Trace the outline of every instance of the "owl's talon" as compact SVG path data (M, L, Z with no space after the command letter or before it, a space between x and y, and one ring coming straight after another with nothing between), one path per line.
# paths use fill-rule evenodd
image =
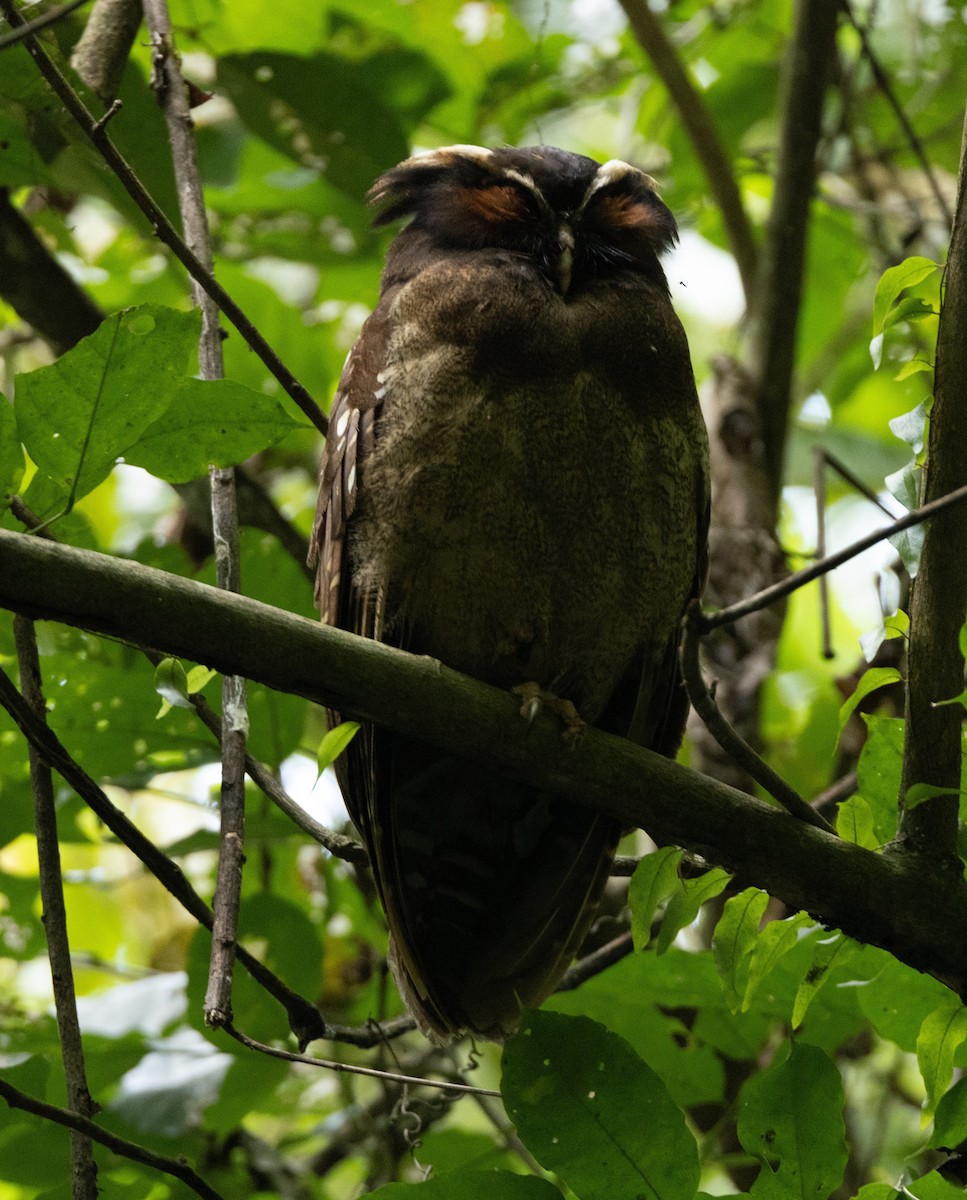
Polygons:
M511 690L522 699L520 715L531 725L539 712L544 709L555 714L564 725L563 738L572 748L578 744L583 737L587 728L587 724L580 715L572 702L544 689L535 681L516 686Z

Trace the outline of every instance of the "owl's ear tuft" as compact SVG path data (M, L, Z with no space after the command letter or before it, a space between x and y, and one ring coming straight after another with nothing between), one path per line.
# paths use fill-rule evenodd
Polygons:
M367 201L377 211L372 224L377 227L385 225L403 217L415 214L438 187L450 182L481 185L498 174L492 162L493 152L486 148L469 145L454 145L416 154L385 173L376 181L368 193Z

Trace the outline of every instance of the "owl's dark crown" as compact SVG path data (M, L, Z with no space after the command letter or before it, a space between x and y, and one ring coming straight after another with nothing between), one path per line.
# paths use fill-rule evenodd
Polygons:
M379 178L368 195L377 212L376 226L411 216L410 230L428 237L436 247L461 251L507 250L533 259L560 293L566 294L587 281L624 272L642 273L665 288L665 278L657 258L678 240L674 217L656 194L654 181L643 172L616 159L602 164L584 156L550 147L488 149L458 144L411 157Z

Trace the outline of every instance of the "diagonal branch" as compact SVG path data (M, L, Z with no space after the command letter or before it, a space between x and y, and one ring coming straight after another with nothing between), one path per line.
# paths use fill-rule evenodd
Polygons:
M27 35L25 42L41 73L77 124L94 145L134 201L146 216L159 240L169 247L191 276L214 301L305 415L324 434L327 429L327 421L313 398L285 366L253 324L179 236L162 210L147 191L127 161L120 153L106 132L104 119L97 121L34 35ZM0 10L14 29L19 30L24 23L11 0L0 0Z
M767 468L775 498L779 493L792 390L799 311L801 306L810 210L817 172L816 156L821 134L824 94L836 52L835 39L839 0L797 0L793 32L783 74L782 115L774 194L766 231L757 304L751 312L750 365L756 381L757 406L762 424Z
M719 136L711 113L688 74L675 48L665 32L659 19L648 6L647 0L619 0L636 39L651 61L676 107L704 170L722 217L731 250L737 262L747 302L751 306L757 282L758 249L731 163Z
M35 824L44 933L47 943L59 1037L70 1109L83 1117L92 1117L97 1109L88 1088L86 1067L76 1004L76 995L68 932L52 774L49 766L32 744L29 755L31 783L34 800ZM14 618L14 634L24 699L41 723L46 723L46 710L34 623L21 616ZM73 1200L97 1200L97 1169L89 1138L74 1129L70 1136L71 1182Z
M784 812L622 739L591 729L575 750L564 749L556 720L540 715L530 728L519 720L517 701L506 692L474 681L429 658L412 655L198 583L135 564L0 530L0 606L168 651L297 694L363 720L375 722L551 789L648 831L655 840L682 845L861 941L877 945L967 996L967 882L922 871L907 856L875 854L790 817ZM922 920L922 912L944 912L944 922Z
M10 1106L63 1126L102 1144L116 1154L172 1176L182 1182L203 1200L223 1200L223 1196L206 1183L183 1158L174 1159L161 1155L146 1147L130 1141L100 1127L93 1121L76 1113L38 1100L0 1079L0 1097Z

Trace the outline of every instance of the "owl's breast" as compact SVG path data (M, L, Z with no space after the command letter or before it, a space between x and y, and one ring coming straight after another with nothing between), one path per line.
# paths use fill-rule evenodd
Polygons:
M657 657L672 635L694 578L697 551L696 488L705 439L683 334L666 297L653 286L593 289L565 304L535 275L496 265L489 271L427 271L400 292L380 382L386 393L373 454L365 467L350 545L357 581L385 597L387 635L481 679L508 685L532 679L572 699L593 722L632 658L648 649Z

